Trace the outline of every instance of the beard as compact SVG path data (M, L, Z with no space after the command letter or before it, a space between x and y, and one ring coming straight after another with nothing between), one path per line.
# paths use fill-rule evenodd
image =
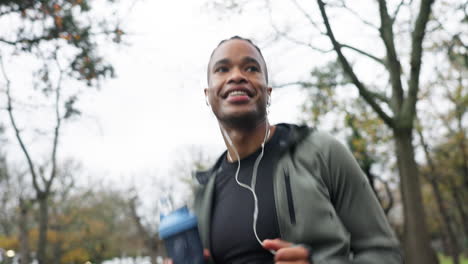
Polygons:
M267 114L266 107L259 107L254 111L243 113L236 114L236 113L231 114L219 113L214 113L218 121L223 124L223 126L230 128L244 130L251 130L257 127L261 123L267 119Z

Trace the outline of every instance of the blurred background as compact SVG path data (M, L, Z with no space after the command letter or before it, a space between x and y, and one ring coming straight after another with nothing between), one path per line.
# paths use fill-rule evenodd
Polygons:
M273 88L270 123L288 122L306 124L331 133L351 149L369 180L409 259L418 261L418 256L435 252L439 258L434 263L468 263L468 114L468 2L460 0L419 0L377 1L225 0L170 1L130 0L1 0L0 6L0 263L78 264L105 263L159 263L166 254L158 235L160 198L168 198L174 208L192 203L192 171L207 168L225 148L215 118L205 103L203 91L207 84L206 70L210 54L221 40L237 35L251 39L261 48L268 66L270 84Z

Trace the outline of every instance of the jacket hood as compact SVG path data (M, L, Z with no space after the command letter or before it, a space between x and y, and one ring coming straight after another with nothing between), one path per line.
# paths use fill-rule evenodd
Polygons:
M294 124L281 123L274 126L280 126L285 127L288 131L288 137L279 141L280 147L281 155L288 151L294 151L296 145L303 140L306 136L310 134L314 129L305 125L298 126ZM200 184L206 184L212 175L219 171L222 160L225 155L224 155L227 150L220 155L213 166L209 169L204 171L195 171L194 176Z

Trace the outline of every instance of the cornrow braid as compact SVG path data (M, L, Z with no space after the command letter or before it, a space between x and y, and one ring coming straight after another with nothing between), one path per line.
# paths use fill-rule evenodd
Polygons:
M216 47L211 53L208 65L207 76L207 81L209 82L210 69L209 69L212 57L217 48L224 43L231 40L242 40L247 42L255 48L259 53L264 65L265 71L265 77L267 84L268 82L268 73L266 63L262 53L259 47L253 43L250 39L244 38L236 35L227 39L221 40Z

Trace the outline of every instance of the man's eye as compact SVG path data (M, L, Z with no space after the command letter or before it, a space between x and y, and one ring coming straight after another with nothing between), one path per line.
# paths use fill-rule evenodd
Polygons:
M254 66L251 66L247 67L246 71L249 72L259 72L260 70L258 67Z
M215 69L215 72L228 72L229 70L229 68L227 67L219 67Z

